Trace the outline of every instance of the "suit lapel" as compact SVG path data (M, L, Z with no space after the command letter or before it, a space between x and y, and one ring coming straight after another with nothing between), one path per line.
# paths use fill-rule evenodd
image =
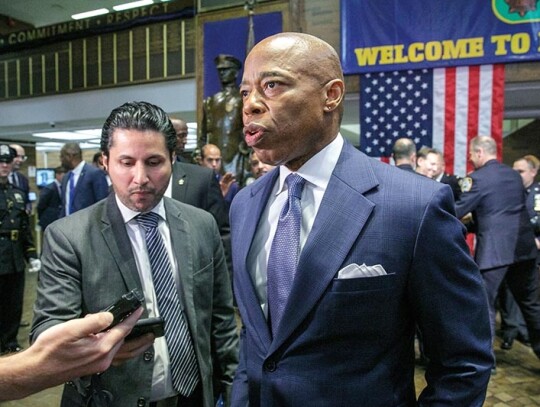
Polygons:
M182 166L175 163L173 166L173 170L171 192L171 196L172 198L181 202L186 202L186 197L187 185L188 179L187 174Z
M87 166L89 164L84 164L81 171L74 189L73 198L75 201L75 198L82 187L82 183L85 175L86 174Z
M361 231L374 208L374 204L362 195L379 185L367 157L356 151L350 144L345 143L340 157L332 175L312 228L301 254L294 282L284 313L286 317L282 322L271 345L270 352L278 348L306 317L331 283Z
M111 252L112 257L116 263L120 271L128 289L138 288L142 293L142 285L141 285L136 263L132 251L132 247L124 223L123 218L117 205L114 193L110 194L107 199L105 211L103 213L101 221L102 223L102 234L106 244Z
M177 261L178 273L180 284L180 289L179 296L182 308L187 317L193 337L197 337L197 321L195 313L195 308L193 296L193 276L194 270L192 254L193 252L190 239L186 238L190 233L188 224L183 218L180 209L171 203L173 202L167 198L163 198L167 217L167 221L171 235L173 250Z
M235 272L235 277L239 281L236 283L247 289L243 290L238 290L238 295L244 295L245 309L252 324L246 324L248 330L253 328L252 337L259 337L261 343L265 349L270 345L271 339L270 331L265 317L260 306L260 304L249 270L247 262L248 256L251 249L251 245L242 244L245 242L252 242L261 216L267 203L274 184L279 174L278 169L274 169L254 184L249 198L242 210L244 216L235 218L235 220L243 224L235 226L235 230L241 231L242 236L236 236L232 244L239 253L239 258L244 260L242 272ZM234 244L237 240L238 244Z

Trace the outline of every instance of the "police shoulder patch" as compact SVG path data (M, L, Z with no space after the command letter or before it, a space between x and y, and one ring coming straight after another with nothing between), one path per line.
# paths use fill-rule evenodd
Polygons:
M22 195L19 193L14 193L14 197L17 203L24 203L24 199Z
M471 190L473 183L473 182L472 178L468 177L464 177L459 180L459 185L462 192L468 192Z

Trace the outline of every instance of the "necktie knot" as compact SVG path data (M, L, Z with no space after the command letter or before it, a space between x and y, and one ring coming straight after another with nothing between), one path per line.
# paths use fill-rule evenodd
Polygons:
M139 224L146 230L154 229L157 227L159 220L159 215L154 212L148 212L146 213L142 213L138 215L136 217Z
M289 197L292 197L300 199L305 182L306 180L296 173L292 173L287 176L286 181L287 184Z

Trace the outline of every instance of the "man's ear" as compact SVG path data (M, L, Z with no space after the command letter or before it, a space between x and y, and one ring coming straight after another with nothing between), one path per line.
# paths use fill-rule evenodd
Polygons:
M324 106L324 110L329 112L335 110L341 103L344 96L345 90L343 81L339 79L334 79L329 82L325 85L326 97Z
M103 155L102 158L102 163L104 167L105 171L108 171L108 157L105 155Z

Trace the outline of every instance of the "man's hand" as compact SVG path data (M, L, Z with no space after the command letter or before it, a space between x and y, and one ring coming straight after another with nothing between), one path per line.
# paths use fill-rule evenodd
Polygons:
M27 270L31 273L39 272L41 268L41 261L38 259L31 259L29 260L30 266L31 267Z
M126 341L121 345L116 354L112 362L112 366L118 366L122 364L128 360L133 358L139 355L149 348L153 344L155 337L153 334L149 333L134 339Z
M236 181L235 177L232 173L228 172L221 177L220 182L219 181L221 191L224 198L226 196L232 184Z
M128 335L143 311L140 307L121 323L108 330L103 332L112 322L113 318L110 312L102 312L95 314L89 314L85 318L74 320L52 327L41 334L29 350L33 348L42 357L44 362L56 366L62 366L63 374L68 377L63 381L89 374L105 371L110 365L116 353L122 346L124 337ZM58 373L50 373L58 376Z
M0 359L0 400L7 399L17 399L78 377L105 371L111 364L114 357L124 342L124 338L128 335L143 312L141 306L122 322L108 330L104 331L113 321L113 315L108 312L102 312L56 325L44 331L28 349L22 352ZM141 346L131 351L132 358L144 350Z

